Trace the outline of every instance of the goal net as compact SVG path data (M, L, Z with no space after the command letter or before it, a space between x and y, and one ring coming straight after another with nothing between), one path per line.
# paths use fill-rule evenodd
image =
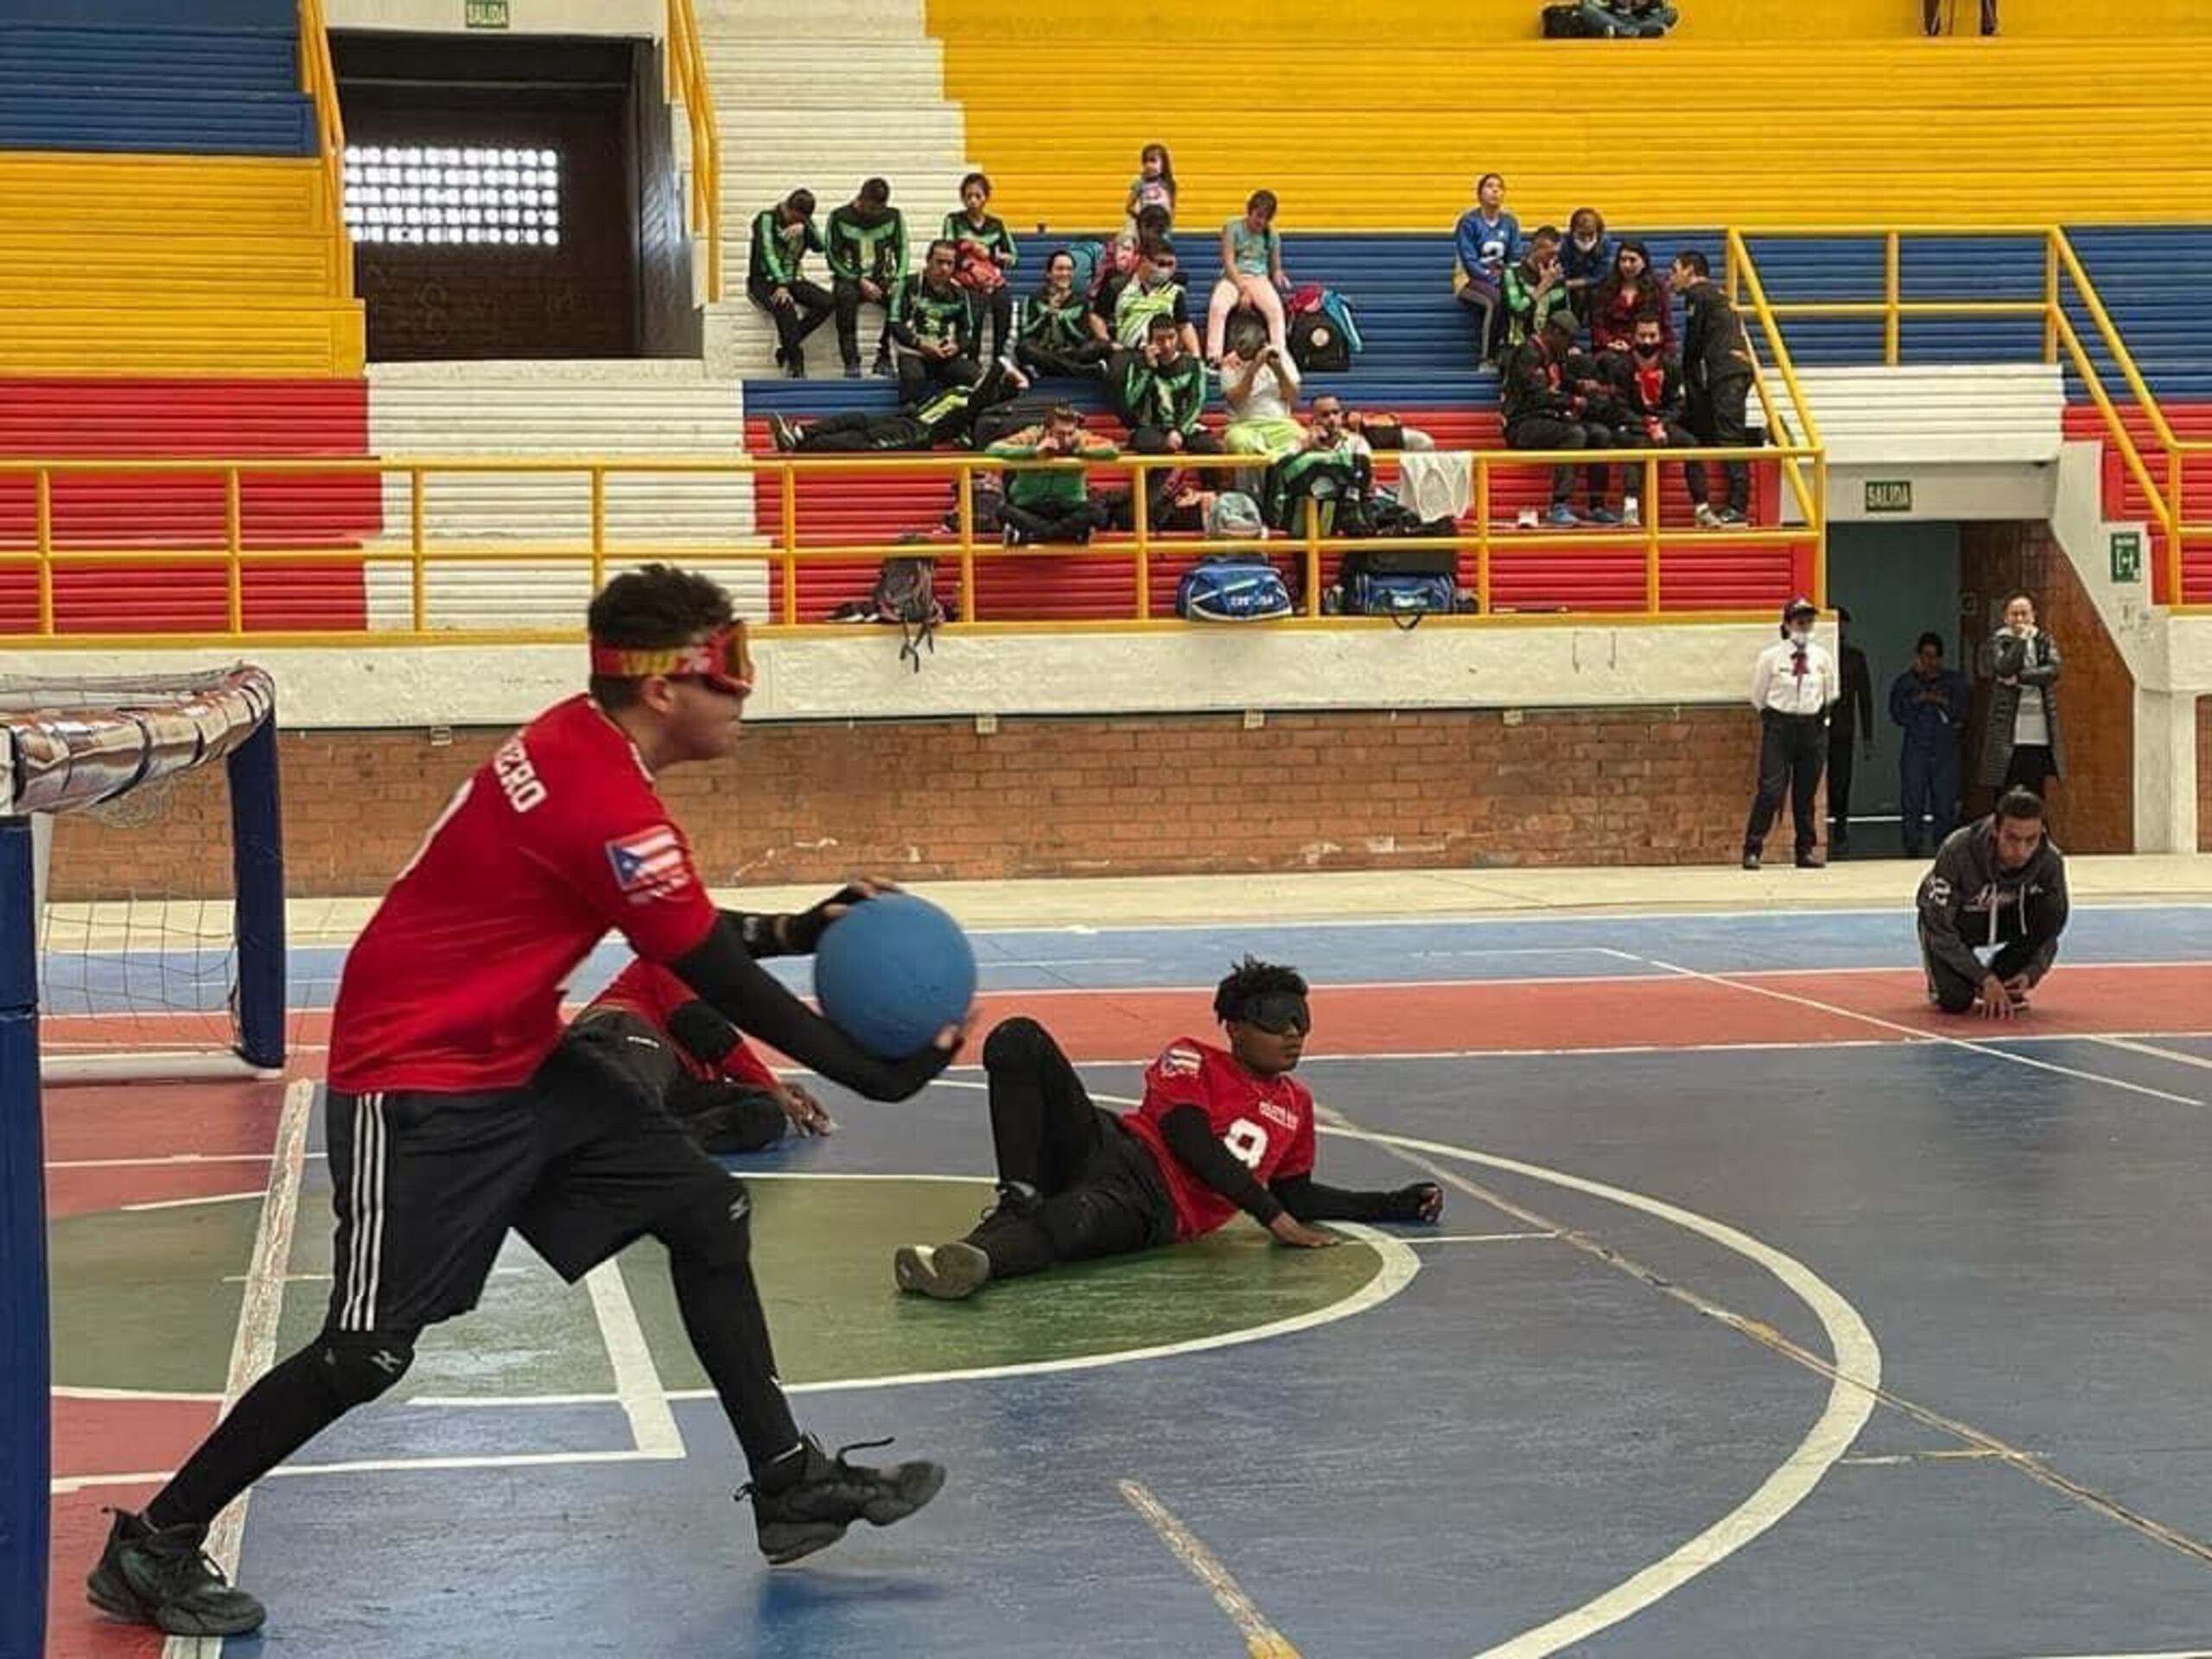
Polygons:
M282 1066L284 1053L285 986L283 873L272 682L264 670L245 667L197 675L148 679L0 680L0 819L28 830L29 873L12 872L9 915L28 918L35 940L41 1072L49 1081L89 1077L176 1077Z
M0 1420L9 1424L0 1455L0 1655L37 1654L46 1601L51 1393L41 1071L99 1062L106 1076L164 1076L204 1071L211 1055L232 1071L279 1068L284 1060L285 989L283 894L273 683L262 669L241 668L162 679L0 680Z

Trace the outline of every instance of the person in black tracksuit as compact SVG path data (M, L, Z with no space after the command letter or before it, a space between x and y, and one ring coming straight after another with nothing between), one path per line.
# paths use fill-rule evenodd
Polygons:
M879 177L865 180L854 200L830 213L825 237L825 260L831 272L838 343L847 378L861 378L857 314L863 302L890 306L893 296L907 274L906 231L902 213L890 205L890 186ZM880 375L891 373L887 333L880 339L874 366Z
M1987 1018L2008 1018L2026 1005L2031 991L2050 969L2070 911L2063 855L2045 833L2044 803L2024 788L2008 791L1991 816L1955 830L1945 840L1917 893L1917 924L1930 1000L1948 1014L1976 1011ZM1979 949L1994 952L1986 963L1975 952Z
M976 296L953 280L957 250L953 243L939 238L930 245L923 270L902 282L893 293L887 329L893 345L902 404L918 404L935 391L974 384L980 376L980 324Z
M779 340L775 360L793 378L805 378L803 343L836 309L832 294L804 277L803 265L807 251L822 252L825 245L813 219L817 202L810 192L800 188L756 216L753 225L747 289L750 300L767 313L777 330Z
M967 442L979 414L1012 397L1029 383L1002 363L994 363L974 385L954 385L893 414L850 410L802 424L774 414L766 417L776 448L783 453L855 453L920 451Z
M1510 448L1541 450L1605 449L1610 442L1603 425L1582 421L1580 401L1567 384L1567 360L1573 327L1569 319L1562 327L1547 327L1508 354L1500 372L1505 441ZM1554 518L1573 517L1570 501L1573 480L1573 466L1565 464L1554 467L1550 493ZM1592 507L1602 505L1608 473L1603 461L1589 465L1587 482Z
M1741 318L1711 276L1709 261L1694 249L1677 255L1670 273L1670 285L1684 304L1681 365L1688 399L1687 426L1704 445L1734 448L1749 445L1747 407L1754 374L1753 360ZM1749 505L1749 466L1742 460L1723 462L1726 487L1726 505L1717 508L1711 504L1707 468L1700 461L1686 463L1685 478L1700 524L1741 524Z
M1865 652L1849 642L1850 611L1837 606L1840 696L1831 713L1827 769L1831 857L1848 856L1852 790L1855 769L1855 747L1871 760L1874 738L1872 670Z
M1020 365L1033 375L1068 378L1103 377L1110 349L1107 342L1096 338L1090 326L1090 302L1074 288L1075 258L1065 250L1057 250L1046 257L1043 283L1024 306L1015 351Z

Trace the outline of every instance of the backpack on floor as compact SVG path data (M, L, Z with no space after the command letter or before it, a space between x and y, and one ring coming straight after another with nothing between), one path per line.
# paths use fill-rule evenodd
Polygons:
M935 559L931 556L892 557L882 561L869 598L876 620L897 624L901 629L901 658L911 659L914 671L921 670L920 647L925 645L934 653L934 630L947 620L947 612L935 593Z
M1344 556L1339 576L1344 609L1349 614L1389 616L1402 628L1415 627L1425 614L1453 613L1457 606L1457 554L1450 550L1354 550Z

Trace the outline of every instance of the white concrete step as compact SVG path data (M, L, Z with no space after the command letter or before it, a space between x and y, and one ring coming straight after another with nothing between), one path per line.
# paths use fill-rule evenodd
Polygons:
M927 34L925 0L694 0L702 44L711 57L725 44L737 41L757 52L764 40L782 36L816 39L850 33L860 39L879 41L923 36Z
M880 166L889 158L912 159L927 155L965 155L964 114L959 106L933 97L926 102L872 107L864 113L846 111L834 103L813 103L802 99L766 109L755 105L727 111L717 101L717 129L724 163L741 162L746 155L770 151L836 156L857 156L861 166Z
M433 630L458 630L496 626L574 630L592 596L588 565L485 564L433 564L425 582L426 625ZM686 558L685 566L711 575L729 591L740 615L764 620L769 619L772 566L762 558ZM371 563L365 579L368 626L372 630L411 628L411 575L406 566ZM760 544L752 537L741 545Z

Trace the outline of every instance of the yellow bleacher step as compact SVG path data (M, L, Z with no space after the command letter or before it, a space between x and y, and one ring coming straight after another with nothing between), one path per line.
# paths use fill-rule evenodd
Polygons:
M27 228L54 233L229 238L298 234L327 224L329 207L320 162L309 158L129 156L0 152L0 238L12 238Z
M194 307L151 304L102 308L63 305L14 308L0 334L0 376L228 376L348 377L360 374L365 354L364 316L358 303L315 306Z

